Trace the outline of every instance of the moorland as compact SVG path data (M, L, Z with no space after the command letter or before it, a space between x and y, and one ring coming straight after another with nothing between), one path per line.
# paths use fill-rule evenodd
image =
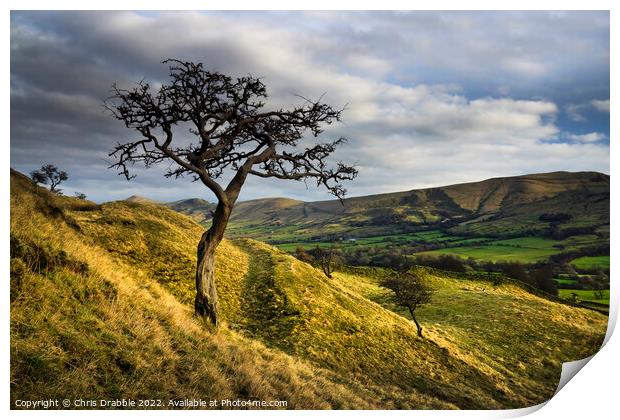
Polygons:
M555 256L567 272L553 274L566 285L580 286L579 276L595 277L608 261L609 219L609 176L593 173L536 175L519 181L489 180L484 190L478 184L347 199L344 209L338 202L304 203L282 199L239 202L228 236L217 249L216 272L222 322L218 330L193 315L195 248L208 220L209 202L162 204L137 198L100 204L52 193L11 170L11 399L84 398L120 398L177 399L238 399L287 400L287 408L353 408L470 409L514 408L534 405L549 399L556 389L563 362L589 356L600 348L607 326L607 316L598 308L586 308L577 301L564 301L501 272L485 270L468 249L498 249L494 257L490 251L477 260L508 260L511 253L529 256L521 261L550 261ZM380 281L395 274L395 268L378 260L400 248L397 257L416 258L425 253L461 253L472 259L461 272L416 263L407 268L434 288L433 300L418 311L426 335L419 338L408 314L395 305ZM294 256L298 248L314 249L318 245L333 246L360 259L345 258L330 280L320 269ZM380 258L361 261L374 251Z

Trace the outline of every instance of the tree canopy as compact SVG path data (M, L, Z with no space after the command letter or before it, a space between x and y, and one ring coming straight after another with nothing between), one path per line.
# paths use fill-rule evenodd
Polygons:
M408 309L412 318L416 325L419 337L422 337L422 329L415 315L415 310L421 306L430 302L433 292L427 285L424 279L421 275L408 272L402 272L384 279L380 284L393 292L393 297L394 301L397 305Z

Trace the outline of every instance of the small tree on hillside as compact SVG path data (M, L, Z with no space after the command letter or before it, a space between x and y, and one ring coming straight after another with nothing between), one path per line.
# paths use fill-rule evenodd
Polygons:
M342 256L340 250L332 245L327 248L322 248L318 246L311 252L317 264L328 278L332 279L333 277L332 273L342 264Z
M534 279L536 288L545 292L553 296L558 296L558 289L557 284L553 276L553 271L550 266L545 266L537 269L534 273Z
M301 104L288 109L276 108L265 109L267 94L266 87L260 79L249 76L234 79L224 74L205 70L202 63L166 60L170 67L170 83L152 85L142 80L134 88L127 90L113 86L113 94L105 103L112 115L138 134L138 138L118 143L109 155L117 158L113 166L129 180L133 178L129 171L131 164L140 163L147 168L160 163L168 163L166 177L179 177L187 175L204 184L216 197L218 202L210 226L199 241L197 255L195 313L217 325L218 303L215 280L215 251L222 239L235 203L248 176L298 181L311 179L342 200L346 191L340 182L355 178L358 170L341 162L330 167L328 159L346 140L341 138L325 143L311 143L311 139L319 136L323 131L324 126L340 120L342 111L318 101L303 99ZM229 169L231 177L225 185L219 181ZM187 141L187 127L194 137L194 142ZM302 140L310 145L299 151Z
M603 283L598 281L595 281L594 286L594 290L593 294L595 299L601 300L605 298L605 291L606 291L605 287Z
M61 190L57 188L59 184L68 179L68 174L64 171L60 171L55 165L51 164L47 164L42 166L39 170L35 170L30 173L31 178L36 184L50 185L50 191L54 193L61 193Z
M399 306L407 308L417 328L418 337L423 337L422 332L422 327L419 323L415 315L415 310L420 307L430 302L433 292L425 283L424 279L420 275L409 273L400 273L400 274L381 281L381 285L389 289L393 292L393 298L395 303Z
M88 197L87 196L85 193L79 192L76 191L74 194L75 197L79 199L84 200Z
M297 247L294 253L294 256L301 261L306 262L304 263L314 264L314 257L302 247Z

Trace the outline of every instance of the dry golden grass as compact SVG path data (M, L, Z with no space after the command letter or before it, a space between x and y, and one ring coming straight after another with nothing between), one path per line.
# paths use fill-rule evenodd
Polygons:
M28 185L26 180L12 178L11 213L12 250L11 355L11 399L92 398L221 399L287 400L289 408L368 408L377 403L353 386L345 386L337 376L226 329L214 332L193 317L190 306L183 304L149 276L148 270L139 270L117 261L103 249L87 242L83 234L67 225L62 214L53 220L38 210L48 200L59 205L69 204L72 199L54 197ZM48 262L42 271L39 262L42 256ZM76 272L74 265L81 264L82 272Z
M216 332L192 316L193 278L195 246L203 229L189 218L152 203L115 202L102 205L52 195L17 174L11 174L11 398L175 398L288 400L288 408L505 408L532 405L549 398L558 382L560 361L584 357L598 350L607 319L593 312L549 302L508 284L494 289L490 283L460 280L438 272L424 272L437 291L435 302L419 312L428 339L420 340L410 322L390 304L376 279L388 274L381 270L359 270L355 273L339 273L330 281L321 272L265 244L251 240L225 241L218 250L217 277L224 326Z

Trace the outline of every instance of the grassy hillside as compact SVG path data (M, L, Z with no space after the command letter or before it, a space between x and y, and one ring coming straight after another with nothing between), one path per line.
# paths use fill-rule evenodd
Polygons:
M343 206L339 201L303 202L281 198L254 200L238 203L233 213L228 233L231 238L250 237L276 245L281 249L289 251L299 246L306 247L335 243L345 246L369 247L410 246L422 250L437 249L436 253L453 254L476 258L488 255L493 259L502 258L504 253L523 262L535 262L566 251L579 251L588 255L604 255L609 242L609 176L594 172L555 172L551 173L492 179L480 182L346 199ZM587 243L558 243L556 248L529 247L529 252L523 253L513 247L513 253L495 249L491 239L525 238L532 237L571 241L587 235L591 238ZM209 222L213 204L196 199L168 204L171 208L189 215L202 224ZM438 241L422 237L425 232L440 232L446 240ZM467 240L477 242L486 241L490 244L477 243L475 248L462 248ZM454 244L460 249L452 249Z
M197 198L191 198L193 199L188 199L167 203L166 206L176 211L187 215L191 217L196 221L200 223L205 223L211 219L211 212L215 210L216 205L205 200Z
M558 360L578 359L582 353L576 348L589 348L601 337L595 338L600 332L597 317L583 310L569 310L566 305L552 302L542 297L535 297L515 284L508 282L499 287L493 287L492 283L467 276L458 278L456 274L425 268L419 268L435 291L434 304L421 308L418 316L426 321L425 334L452 354L488 375L502 385L507 393L532 401L545 392L539 381L552 380L557 382ZM386 275L381 269L356 269L350 274L337 273L336 277L348 288L356 290L362 295L410 319L409 313L393 306L386 297L386 290L378 286L377 279Z
M343 207L338 200L305 203L287 199L287 205L282 205L283 199L272 199L254 200L241 203L233 216L234 223L247 225L261 223L273 226L287 226L299 224L317 229L319 224L331 224L334 231L344 232L353 227L380 232L382 227L403 225L420 226L451 220L460 226L485 225L498 219L511 218L509 224L514 225L515 217L533 216L533 220L527 220L527 226L518 226L519 230L548 227L548 223L537 220L541 213L565 212L580 220L582 224L609 224L608 212L601 211L609 204L609 176L593 172L556 172L550 173L491 179L479 182L345 199ZM358 232L357 236L369 236ZM517 230L512 226L507 231ZM573 200L577 195L581 200Z
M181 303L158 280L165 282L171 278L158 268L160 264L136 266L130 263L135 256L128 247L110 254L111 241L96 244L104 236L87 236L80 226L91 223L94 232L105 225L120 233L130 224L129 215L136 216L140 226L131 231L141 239L172 225L180 228L178 232L162 231L172 237L185 227L190 229L188 236L199 232L199 228L185 217L157 207L158 216L147 216L155 207L113 203L99 207L93 204L66 197L54 197L37 187L33 187L25 177L11 173L11 402L17 399L80 398L136 398L173 399L238 399L287 400L289 408L371 407L379 402L370 398L367 391L332 374L225 328L215 333L193 318L190 306ZM97 215L88 222L77 222L74 216ZM165 242L161 248L156 246L149 251L170 250ZM116 209L122 209L127 218L117 218Z
M509 408L536 404L551 396L559 380L561 362L584 357L598 350L605 332L607 318L595 312L547 301L508 283L496 287L486 281L459 278L435 271L421 270L437 290L433 303L419 313L428 339L419 339L411 322L391 305L377 281L389 271L362 269L337 275L330 281L321 272L266 244L251 240L224 241L219 251L216 271L224 326L216 332L192 317L194 247L203 229L191 219L157 204L125 201L100 205L67 197L52 196L17 173L11 173L11 401L20 398L175 398L288 400L288 408Z

